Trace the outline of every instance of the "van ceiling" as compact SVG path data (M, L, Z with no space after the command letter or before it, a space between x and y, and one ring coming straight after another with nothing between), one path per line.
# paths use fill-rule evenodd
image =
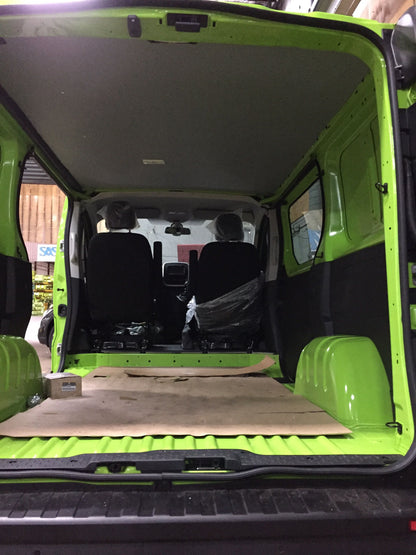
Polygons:
M368 72L368 68L357 58L344 53L304 50L296 48L207 44L173 44L153 43L135 39L104 39L76 37L39 37L35 38L8 38L0 47L0 83L21 109L58 158L84 190L91 192L119 189L164 189L229 191L266 196L273 193L312 145L331 118L335 115ZM165 162L145 164L144 160Z

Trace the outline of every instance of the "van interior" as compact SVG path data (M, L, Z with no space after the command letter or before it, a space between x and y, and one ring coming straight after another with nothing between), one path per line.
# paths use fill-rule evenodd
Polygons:
M228 9L192 10L199 32L181 32L185 10L139 8L136 17L121 7L112 18L96 12L65 12L50 18L36 11L22 23L17 15L0 19L0 80L3 105L0 110L1 186L8 184L10 206L16 201L21 170L29 156L44 167L67 195L55 262L53 371L82 376L82 397L46 400L27 409L27 398L43 391L39 365L23 337L31 306L16 292L19 319L2 317L2 330L17 353L12 364L1 365L2 394L0 453L1 458L62 458L88 453L127 453L179 449L240 449L263 455L318 457L360 465L385 465L405 455L414 437L406 373L400 349L397 226L391 99L380 49L382 31L375 25L364 35L353 22L342 28L336 19L280 15L256 20ZM13 215L4 224L18 247L3 248L4 267L12 261L17 283L29 288L27 256ZM134 33L140 19L141 36Z

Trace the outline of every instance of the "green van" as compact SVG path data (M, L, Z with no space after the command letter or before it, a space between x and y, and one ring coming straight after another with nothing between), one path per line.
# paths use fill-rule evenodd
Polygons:
M57 546L85 550L104 543L108 552L160 549L275 550L277 545L286 553L320 553L347 545L380 553L414 553L416 542L415 436L416 246L416 9L410 9L395 26L321 13L302 15L276 11L271 3L219 2L200 0L91 1L68 4L0 3L0 539L5 549L36 549L43 553L56 552ZM43 378L35 350L23 339L31 314L31 267L20 230L18 214L19 192L25 163L30 157L46 170L67 197L58 240L54 282L53 374Z

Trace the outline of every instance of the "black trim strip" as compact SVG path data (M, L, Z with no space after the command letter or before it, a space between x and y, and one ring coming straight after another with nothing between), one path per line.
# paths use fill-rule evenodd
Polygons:
M383 466L393 463L402 456L396 455L271 455L260 455L245 450L221 449L210 449L206 450L197 449L193 450L159 450L140 453L86 454L71 457L55 458L44 458L0 459L0 472L11 471L33 470L36 463L36 470L66 470L86 472L95 472L98 467L106 467L121 466L134 466L141 472L180 472L190 469L194 470L199 469L239 471L253 469L259 466L313 466L317 467L332 464L340 466L365 466L378 465Z
M121 473L113 474L80 472L65 470L29 470L0 472L0 480L49 479L68 480L81 482L116 483L133 483L168 481L200 482L204 481L215 482L232 482L259 477L269 477L282 475L287 476L312 476L328 477L334 475L346 477L357 476L367 476L386 475L392 473L391 467L371 466L335 466L328 460L328 466L313 467L309 466L262 466L248 470L233 472L170 472L148 473Z
M383 473L401 457L390 455L365 455L285 456L259 455L240 450L199 450L189 451L174 450L170 451L153 451L141 453L82 455L68 458L22 459L0 460L0 479L9 480L28 478L50 478L82 481L105 482L135 482L168 480L173 481L232 481L273 474L297 475L326 475L330 472L340 475L360 475L375 474L377 469ZM138 473L124 473L124 468L134 466ZM95 473L99 468L107 469L109 473ZM198 472L187 472L187 470L198 470Z

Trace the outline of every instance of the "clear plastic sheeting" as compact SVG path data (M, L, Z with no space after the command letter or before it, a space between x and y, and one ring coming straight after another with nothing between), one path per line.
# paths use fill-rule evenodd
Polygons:
M234 290L208 302L195 305L195 316L201 333L225 334L230 336L237 335L248 335L255 334L258 330L262 314L262 295L264 279L263 274Z

